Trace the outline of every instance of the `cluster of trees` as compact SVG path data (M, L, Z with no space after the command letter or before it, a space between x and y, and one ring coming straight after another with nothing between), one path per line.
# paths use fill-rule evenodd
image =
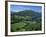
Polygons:
M22 15L24 16L20 15L14 14L16 15L11 15L11 32L22 31L34 31L41 30L42 27L41 22L41 18L37 18L36 20L32 20L32 16L29 16L25 15L27 16ZM21 13L23 13L22 11ZM18 13L19 13L19 12L18 11ZM24 13L25 13L25 12L24 11ZM31 13L31 12L30 11L30 13ZM13 14L13 13L12 12L12 14Z

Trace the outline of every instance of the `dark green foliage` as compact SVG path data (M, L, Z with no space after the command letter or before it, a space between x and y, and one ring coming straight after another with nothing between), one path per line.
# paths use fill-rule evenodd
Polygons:
M12 12L11 15L11 32L13 32L20 31L18 32L22 31L36 31L41 30L42 27L41 22L42 21L41 18L41 13L36 12L28 10L24 11L18 12Z

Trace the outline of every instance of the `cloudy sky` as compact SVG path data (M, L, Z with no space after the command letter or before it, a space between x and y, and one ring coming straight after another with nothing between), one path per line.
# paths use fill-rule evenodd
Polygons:
M42 12L42 7L41 6L37 6L25 5L12 5L11 4L10 9L12 12L17 12L25 10L32 10L38 12Z

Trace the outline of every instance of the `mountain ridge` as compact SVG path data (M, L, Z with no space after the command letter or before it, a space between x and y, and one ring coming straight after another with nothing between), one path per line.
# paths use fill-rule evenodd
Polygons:
M31 10L23 10L25 11L16 12L12 12L10 13L14 15L25 16L29 16L36 15L40 15L42 14Z

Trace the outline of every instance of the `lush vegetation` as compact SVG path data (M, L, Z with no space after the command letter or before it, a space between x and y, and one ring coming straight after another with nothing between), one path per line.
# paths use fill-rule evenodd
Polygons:
M42 25L41 24L41 20L42 22L41 17L41 13L32 11L33 10L24 10L26 11L15 12L11 12L11 32L22 31L36 31L41 30Z

